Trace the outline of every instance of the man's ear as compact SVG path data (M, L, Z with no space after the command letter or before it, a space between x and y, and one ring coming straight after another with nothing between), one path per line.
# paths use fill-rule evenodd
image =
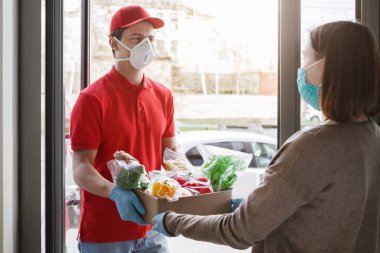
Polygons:
M112 50L117 51L119 50L119 46L117 41L111 36L109 36L109 44Z

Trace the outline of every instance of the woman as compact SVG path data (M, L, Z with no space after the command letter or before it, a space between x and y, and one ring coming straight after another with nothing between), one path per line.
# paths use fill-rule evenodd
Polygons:
M263 181L233 213L223 215L203 216L184 215L168 212L156 216L154 229L169 236L182 235L192 239L228 245L241 250L252 246L252 252L335 252L380 252L380 129L372 119L380 114L380 58L378 44L368 28L356 23L342 21L322 25L311 32L309 44L303 53L305 58L305 68L299 68L297 82L301 97L309 104L321 110L327 119L323 124L309 130L298 132L288 139L268 166Z

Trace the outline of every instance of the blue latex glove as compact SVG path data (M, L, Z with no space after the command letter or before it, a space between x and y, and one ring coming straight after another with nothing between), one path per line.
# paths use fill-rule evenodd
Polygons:
M235 211L240 205L241 203L244 199L245 198L235 198L231 200L231 213Z
M158 232L168 237L173 237L173 235L168 232L165 227L164 223L164 219L165 213L159 213L161 214L157 214L153 219L154 227L153 225L153 230Z
M141 214L145 214L145 209L144 207L136 195L132 191L123 189L118 186L115 186L110 193L110 197L116 204L119 213L122 220L127 221L132 221L140 225L148 225L148 223L142 218Z

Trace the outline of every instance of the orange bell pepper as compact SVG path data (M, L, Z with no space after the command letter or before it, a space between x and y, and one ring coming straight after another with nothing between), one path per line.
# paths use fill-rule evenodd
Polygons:
M176 190L175 186L172 185L167 182L168 181L160 182L157 181L153 183L152 190L152 195L156 197L171 197L175 194Z

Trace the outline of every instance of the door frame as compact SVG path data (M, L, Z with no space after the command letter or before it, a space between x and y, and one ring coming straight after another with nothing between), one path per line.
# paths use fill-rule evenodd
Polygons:
M15 141L15 151L17 158L11 158L17 169L10 168L11 174L15 187L3 185L3 190L7 189L17 202L13 205L15 218L8 213L4 213L4 220L10 215L10 223L15 222L17 231L13 237L3 235L3 239L16 237L16 241L3 241L8 245L18 243L11 252L40 252L44 247L46 252L63 253L65 244L64 225L64 170L63 166L64 142L64 110L62 73L63 59L63 0L46 0L46 30L45 49L41 44L41 38L42 30L41 26L42 4L40 0L18 0L16 5L17 14L16 37L18 53L12 52L17 58L12 67L16 69L18 79L10 80L16 84L17 89L15 105L17 117L14 121L17 126L17 130L11 138ZM283 144L286 139L300 128L300 102L298 93L295 86L296 80L295 73L300 64L300 0L292 0L286 1L279 0L278 4L279 28L279 71L278 126L279 146ZM89 80L89 0L82 0L82 13L87 12L86 16L81 17L87 20L87 24L82 27L82 34L88 34L82 45L82 61L87 63L82 71L83 81L82 88L87 87ZM379 19L380 7L373 8L373 3L378 4L377 0L361 0L360 4L362 21L366 21L365 17L373 17L366 20L371 20L368 24L379 37ZM45 66L46 100L41 104L42 79L40 74ZM45 154L41 150L41 127L45 127ZM42 106L46 106L46 117L41 116ZM42 214L43 208L42 202L46 205L45 214ZM44 62L40 55L45 52ZM46 225L41 229L43 219ZM41 167L41 162L45 162L45 166ZM45 194L40 194L45 188ZM45 236L45 242L40 241ZM45 180L40 179L45 175ZM3 226L3 231L8 231Z

